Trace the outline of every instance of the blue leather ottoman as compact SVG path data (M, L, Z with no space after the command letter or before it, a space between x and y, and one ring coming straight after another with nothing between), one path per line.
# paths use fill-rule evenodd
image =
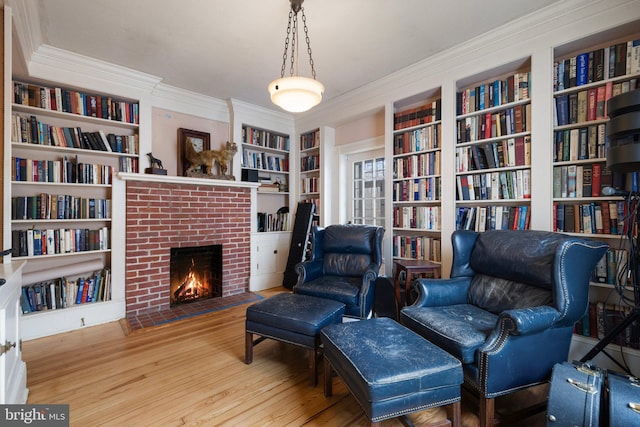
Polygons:
M332 371L336 372L361 406L373 425L379 425L380 421L433 407L446 406L448 416L454 427L459 426L461 416L460 397L460 386L463 381L462 367L457 359L410 330L389 318L376 318L367 320L331 325L319 332L324 349L325 371L325 396L332 396Z
M290 293L281 293L249 306L246 311L245 356L245 363L251 364L253 360L253 346L268 338L303 347L309 349L310 383L314 387L317 383L317 370L316 355L320 347L319 331L325 326L341 322L345 309L345 304L336 301L309 296ZM254 341L253 334L261 336Z

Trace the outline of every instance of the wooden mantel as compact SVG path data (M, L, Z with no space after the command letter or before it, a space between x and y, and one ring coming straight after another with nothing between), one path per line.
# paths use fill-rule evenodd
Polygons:
M229 187L257 189L260 184L256 182L250 182L230 180L208 179L161 175L151 174L129 173L120 172L115 174L116 178L125 181L154 182L164 183L183 184Z

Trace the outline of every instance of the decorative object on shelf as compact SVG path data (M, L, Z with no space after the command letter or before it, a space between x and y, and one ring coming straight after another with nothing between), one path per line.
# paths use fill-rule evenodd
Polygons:
M227 141L225 147L220 150L208 150L196 151L193 144L185 143L185 157L190 165L185 172L185 176L198 177L203 177L215 179L220 179L235 180L234 176L227 173L228 167L237 151L237 144ZM214 165L218 166L218 174L213 174Z
M210 149L210 133L182 128L178 128L178 137L177 144L178 148L177 153L177 157L178 161L177 166L177 176L186 176L186 170L191 166L185 155L187 142L197 152Z
M306 21L306 17L302 4L304 0L290 0L291 6L290 10L281 71L281 77L271 82L268 87L272 102L287 111L292 112L303 112L308 110L321 102L324 89L324 85L316 80L316 76ZM312 78L297 76L298 65L296 59L298 55L298 45L299 41L298 30L298 15L301 11L311 70ZM285 71L289 47L291 47L290 60L290 76L285 77Z
M151 152L146 154L148 155L150 161L151 167L145 169L145 173L150 174L166 175L167 173L166 169L164 169L163 165L161 160L153 156Z

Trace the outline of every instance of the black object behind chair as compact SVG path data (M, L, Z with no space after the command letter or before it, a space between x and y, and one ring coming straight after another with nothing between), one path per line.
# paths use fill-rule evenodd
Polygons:
M312 234L312 252L311 259L295 265L298 279L293 291L297 293L335 300L346 304L345 315L364 319L371 315L374 303L375 293L374 282L377 278L382 261L382 241L385 230L381 227L369 225L346 224L344 225L331 225L324 228L314 226Z

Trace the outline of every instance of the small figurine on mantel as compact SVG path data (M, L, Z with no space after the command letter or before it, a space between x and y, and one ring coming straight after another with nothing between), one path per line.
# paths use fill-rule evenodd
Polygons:
M153 156L152 152L150 152L146 154L149 158L150 163L150 167L145 169L145 172L148 174L167 175L167 171L164 168L161 160Z
M229 166L232 162L233 158L237 152L237 147L236 143L227 141L225 147L219 150L205 150L197 152L191 143L185 144L185 157L190 165L185 174L185 176L215 179L235 180L234 176L227 173ZM213 174L213 169L216 165L218 169L218 174Z

